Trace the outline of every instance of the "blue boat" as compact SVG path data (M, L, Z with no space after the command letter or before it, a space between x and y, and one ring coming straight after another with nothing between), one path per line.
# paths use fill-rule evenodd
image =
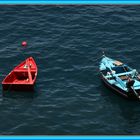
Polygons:
M137 71L136 69L133 69L126 64L125 64L121 62L110 58L103 55L102 59L101 60L99 68L101 76L101 78L107 87L108 87L117 93L127 98L134 99L140 99L140 75Z

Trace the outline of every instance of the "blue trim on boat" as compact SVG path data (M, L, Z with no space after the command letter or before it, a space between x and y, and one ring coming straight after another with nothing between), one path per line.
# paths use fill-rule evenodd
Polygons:
M114 0L116 1L110 0L86 0L88 1L84 0L83 1L81 0L1 0L0 3L1 4L9 4L7 5L12 4L10 5L17 4L40 4L38 5L42 4L53 5L59 4L66 5L91 5L91 4L96 5L98 4L99 5L107 4L112 5L118 4L121 5L128 4L126 5L130 5L134 4L132 5L140 4L140 1L138 0Z
M94 135L96 136L88 136L82 135L84 136L80 135L82 136L73 136L70 135L66 136L0 136L0 139L3 140L68 140L66 139L71 140L132 140L130 139L135 140L140 140L140 136L117 136L119 135L111 136L105 136L107 135L100 136Z

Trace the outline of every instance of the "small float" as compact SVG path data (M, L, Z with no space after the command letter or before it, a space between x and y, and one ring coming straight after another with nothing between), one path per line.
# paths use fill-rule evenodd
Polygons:
M36 81L37 73L38 71L37 66L33 58L31 57L28 58L13 69L5 78L2 82L3 91L4 90L12 90L25 91L29 91L34 89L35 81Z
M126 64L125 64L121 62L110 58L103 55L102 59L101 60L99 68L101 76L101 78L107 87L108 87L117 93L127 98L134 99L140 99L140 75L137 71L136 69L133 69Z

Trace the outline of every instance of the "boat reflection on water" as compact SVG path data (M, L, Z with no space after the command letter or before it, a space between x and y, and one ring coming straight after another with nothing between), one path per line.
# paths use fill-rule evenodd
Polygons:
M38 95L36 91L35 90L33 91L25 91L27 92L23 91L22 92L20 91L13 91L9 90L11 91L3 91L2 93L3 97L14 98L33 98L37 96Z

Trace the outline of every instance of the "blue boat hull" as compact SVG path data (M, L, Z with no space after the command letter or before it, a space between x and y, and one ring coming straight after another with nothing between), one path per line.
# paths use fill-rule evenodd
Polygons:
M111 89L113 91L118 95L120 95L128 99L137 100L138 100L137 95L136 97L134 93L130 93L126 92L114 85L111 85L102 75L101 73L101 79L107 88Z

